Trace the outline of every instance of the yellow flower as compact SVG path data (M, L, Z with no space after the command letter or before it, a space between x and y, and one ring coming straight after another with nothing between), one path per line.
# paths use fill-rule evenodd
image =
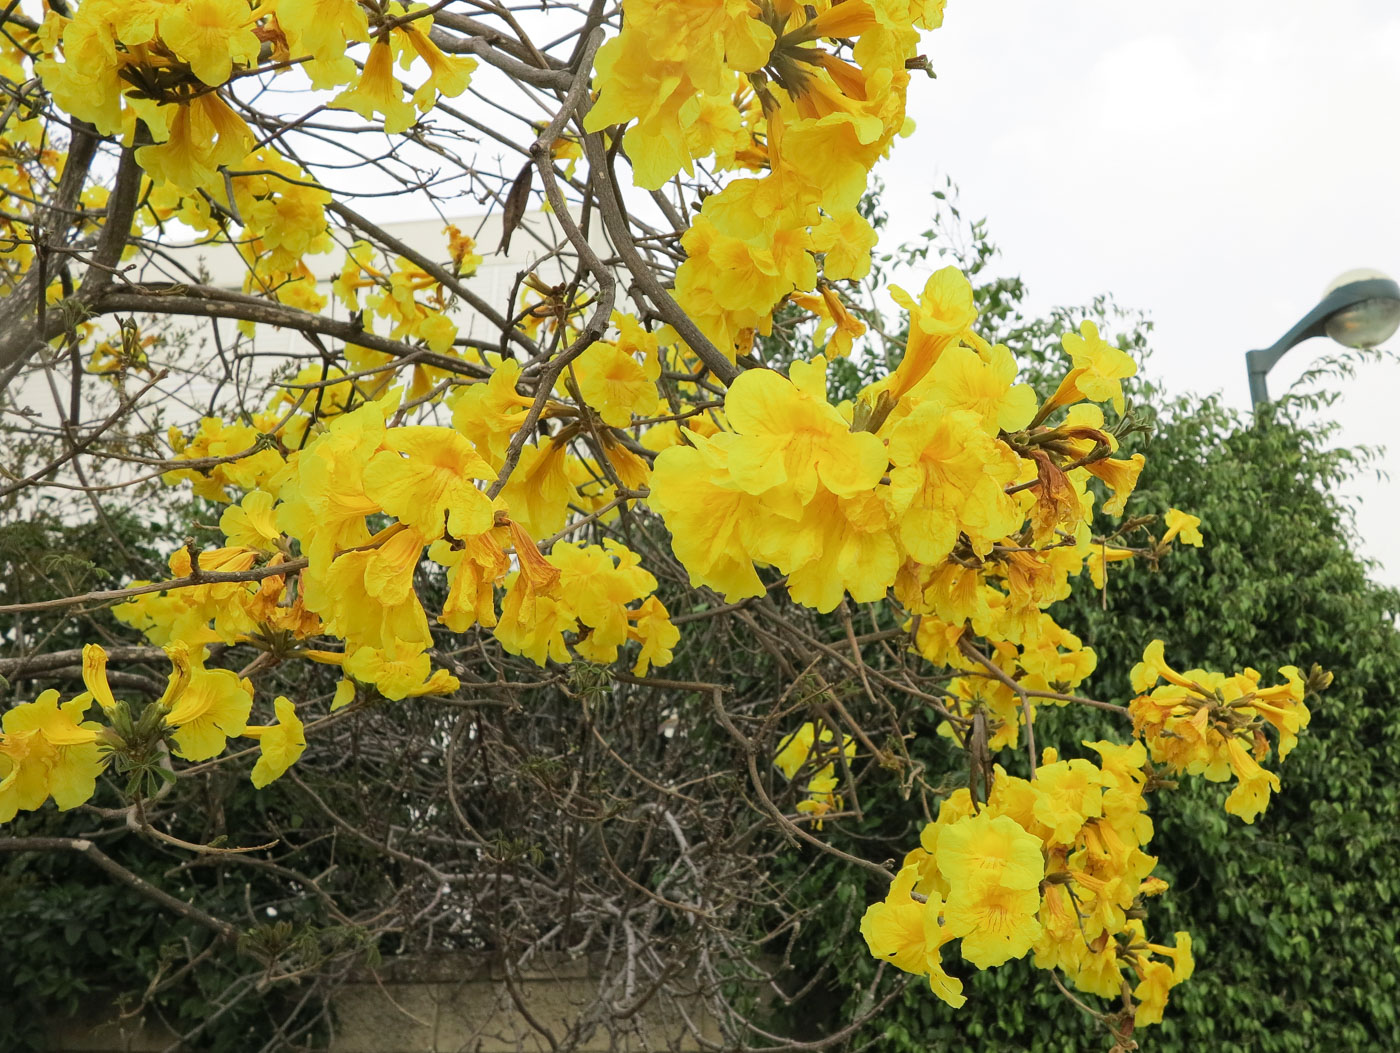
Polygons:
M1105 740L1091 742L1086 740L1083 744L1099 752L1101 777L1104 786L1139 795L1146 778L1143 769L1147 762L1146 750L1142 743L1137 741L1125 746Z
M821 321L813 337L813 342L820 345L830 332L822 353L832 357L845 357L850 354L854 340L865 333L867 325L849 313L836 291L823 282L819 289L819 295L796 293L790 294L789 301L816 314Z
M364 517L382 511L380 505L366 494L363 482L365 466L380 449L386 433L384 407L378 403L372 403L333 419L324 433L311 441L298 455L282 504L277 509L277 525L286 533L300 541L314 568L326 568L337 550L360 547L370 540Z
M11 820L17 809L34 810L51 794L60 810L68 810L90 799L95 790L95 780L107 763L97 748L97 724L79 724L90 702L84 695L60 705L58 691L48 690L39 695L33 702L18 705L4 714L0 739L0 822Z
M261 788L278 778L301 756L306 747L303 723L296 714L294 704L282 695L273 700L278 723L267 726L246 726L241 733L243 737L252 737L259 740L260 755L251 773L251 781L256 788Z
M971 284L957 267L949 266L934 273L928 280L918 303L899 286L891 286L891 294L899 305L910 311L910 328L904 356L893 375L875 387L889 391L892 398L899 399L924 377L945 351L956 344L977 318Z
M312 567L302 574L307 608L322 616L328 630L359 646L388 647L397 642L410 642L422 649L431 639L427 618L414 587L414 576L426 541L420 532L396 523L377 534L365 549L340 554L323 573Z
M1045 870L1041 841L1005 815L994 817L985 808L980 814L961 819L943 829L937 841L935 857L939 869L952 887L956 888L989 882L1012 889L1036 889L1043 878Z
M384 131L391 135L403 132L413 125L417 117L413 105L403 99L403 87L394 75L391 46L382 36L371 47L357 85L338 94L330 104L334 108L349 109L372 121L376 112L384 114Z
M574 365L580 395L587 404L596 410L603 421L611 427L624 428L630 426L633 416L647 417L655 413L659 401L655 384L660 372L660 361L653 355L645 362L639 362L627 348L599 340L586 349Z
M623 32L600 48L595 65L599 98L585 119L585 131L595 132L636 119L624 140L638 186L656 190L680 170L692 171L686 131L699 119L701 94L721 95L732 70L755 71L765 63L775 40L773 30L757 17L751 0L708 0L698 3L675 0L626 0ZM713 148L699 144L697 157Z
M490 628L496 624L494 600L494 584L510 570L510 561L493 531L478 536L460 539L461 547L456 549L444 541L435 542L429 549L429 558L449 568L448 579L449 591L438 620L454 632L463 633L476 623Z
M350 704L356 698L356 690L354 681L347 678L338 682L330 707L330 712L335 712Z
M873 489L888 465L883 443L868 432L852 433L846 419L825 399L825 358L818 357L813 363L794 362L790 369L791 380L771 370L750 370L741 374L727 393L724 412L738 437L729 447L728 466L730 479L751 495L768 495L765 503L780 515L797 516L822 487L839 497Z
M281 534L276 525L273 496L265 491L256 490L246 495L240 505L232 505L225 509L220 519L220 528L231 546L242 546L269 553L276 551Z
M1167 530L1159 544L1165 545L1179 536L1183 543L1197 547L1203 547L1203 538L1199 529L1201 521L1199 518L1172 508L1167 513L1164 520Z
M474 239L463 233L455 224L448 224L443 231L449 235L449 251L455 266L455 273L460 277L468 277L475 273L483 259L476 251L476 245Z
M227 738L240 735L245 728L253 700L253 688L251 682L228 670L199 668L193 671L188 684L175 700L165 719L166 726L174 729L175 754L188 760L201 761L217 756L225 747Z
M1091 549L1085 562L1095 589L1103 589L1106 579L1106 564L1133 559L1136 553L1132 550L1104 544L1096 544Z
M184 0L179 4L163 9L159 19L159 35L177 55L188 63L196 76L207 85L219 86L229 79L234 60L255 66L261 44L253 31L254 15L245 0Z
M952 936L962 938L961 955L979 969L985 969L1025 955L1042 935L1042 927L1036 916L1040 906L1040 895L1037 889L1016 889L988 882L975 882L969 885L954 885L944 909L945 925Z
M812 248L824 254L822 269L824 277L829 281L864 279L871 269L871 253L878 242L878 235L868 221L855 208L824 219L812 232Z
M918 877L918 867L907 866L902 868L892 883L884 901L870 905L861 919L860 930L872 955L906 972L924 973L927 966L927 946L924 921L926 904L914 900L911 894Z
M243 120L214 91L174 105L174 116L170 119L168 138L160 144L140 147L136 152L137 161L157 186L168 182L186 190L205 189L219 198L224 197L224 180L216 174L218 167L236 165L245 157L253 142L252 134Z
M1133 995L1138 1001L1134 1019L1134 1026L1139 1027L1161 1023L1169 991L1173 984L1172 969L1163 963L1150 961L1142 965L1140 973L1141 981L1133 991Z
M916 865L905 865L895 877L884 901L870 905L862 918L860 930L872 955L906 972L928 975L931 990L942 1000L954 1008L959 1008L966 1003L961 980L947 975L942 966L941 947L953 938L941 923L942 901L936 892L928 894L924 903L915 900L912 895L920 871Z
M784 203L761 200L760 189L771 184L771 180L739 179L709 197L681 240L687 258L677 270L674 296L721 352L734 359L745 330L769 331L773 307L789 292L814 288L817 276L805 218L791 218L780 229L767 214Z
M476 479L492 478L495 474L464 436L450 428L425 426L396 427L387 432L384 445L389 449L376 454L364 468L365 495L431 541L443 536L444 529L455 539L484 533L493 527L494 511L491 501L475 484Z
M1042 419L1052 409L1085 399L1095 402L1111 401L1120 416L1125 405L1120 380L1136 375L1137 366L1126 353L1110 346L1102 339L1095 324L1087 319L1081 325L1079 334L1069 333L1062 336L1062 345L1071 356L1073 367L1039 413Z
M782 740L772 762L790 781L802 767L810 762L816 764L835 757L835 734L829 727L823 726L818 740L817 725L811 722L804 722L798 729ZM848 759L855 756L855 741L848 735L843 737L843 749Z
M848 591L858 603L879 601L896 579L901 559L892 535L889 511L878 495L868 491L844 498L822 491L797 512L798 518L791 519L769 512L750 519L743 532L746 547L755 559L774 565L788 575L788 591L794 600L824 613L834 610ZM763 505L773 504L772 494L763 497Z
M429 38L426 31L431 25L431 17L425 17L414 22L406 23L396 28L395 33L406 37L413 51L429 68L429 77L414 93L413 100L418 109L425 112L432 107L438 94L450 98L461 95L468 87L471 75L477 66L476 59L465 56L447 56Z
M471 440L478 452L498 471L503 462L512 436L523 423L533 399L517 393L516 386L522 368L513 359L506 359L495 366L488 382L463 385L448 401L453 410L453 425Z
M543 538L555 533L563 526L569 514L569 504L577 499L577 490L568 473L568 443L543 438L539 443L528 443L522 447L519 460L500 496L504 499L511 512L512 519L520 523L530 535Z
M116 703L106 673L106 668L108 657L105 651L99 644L85 644L82 654L82 678L89 692L103 710L109 713L115 709Z
M1072 845L1085 821L1102 816L1102 790L1098 769L1088 760L1076 759L1041 765L1032 783L1039 792L1034 811L1036 818L1050 828L1053 841Z
M695 586L706 585L724 595L726 602L763 595L764 591L743 538L749 521L760 513L760 500L744 492L729 478L727 446L691 432L689 445L675 445L661 452L653 467L649 506L661 515L671 535L671 547Z
M680 633L671 622L669 613L660 599L653 595L646 598L637 610L629 612L629 618L636 623L629 631L629 637L641 643L640 653L632 670L633 676L646 676L650 667L668 665L673 657L672 648L679 642Z
M1226 799L1225 810L1251 824L1267 807L1271 791L1276 793L1280 787L1278 776L1262 768L1254 759L1236 736L1230 734L1225 743L1230 765L1240 782Z
M1011 449L988 433L977 416L965 410L947 412L934 402L922 403L897 424L890 433L888 457L891 463L889 497L899 528L900 542L910 557L921 563L936 565L949 555L960 533L966 533L978 552L988 552L996 541L1020 527L1023 516L1015 501L1006 495L1004 488L1016 477L1020 462Z
M1017 365L1009 349L1003 345L985 346L979 351L960 345L947 348L938 358L925 377L913 390L918 397L937 403L950 411L963 410L975 413L981 418L984 428L993 434L997 431L1014 432L1027 427L1036 410L1035 391L1027 384L1015 384Z
M581 656L598 663L609 663L616 660L619 647L627 642L629 631L627 604L650 594L656 587L656 579L647 571L638 566L639 557L612 539L606 539L603 547L574 542L561 541L553 546L547 561L559 569L558 592L568 610L589 632L581 631L576 648Z
M1091 462L1085 466L1086 470L1106 483L1111 491L1111 497L1103 504L1103 511L1110 515L1122 515L1128 498L1136 487L1138 479L1145 464L1145 456L1139 453L1127 460L1106 458Z
M457 678L444 670L432 670L431 659L425 648L425 643L414 640L390 640L385 647L362 647L355 649L345 661L343 668L358 681L374 685L385 698L395 700L427 694L446 694L456 690L459 685Z
M562 663L570 662L570 656L562 633L577 631L578 624L559 594L560 571L543 557L527 532L513 520L508 525L520 569L506 591L495 636L508 652L528 657L542 667L549 658Z
M295 55L311 54L314 59L303 66L311 80L313 90L323 90L350 81L355 75L354 63L345 55L347 43L369 40L366 10L355 0L275 0L275 11L278 22L286 34L290 51Z

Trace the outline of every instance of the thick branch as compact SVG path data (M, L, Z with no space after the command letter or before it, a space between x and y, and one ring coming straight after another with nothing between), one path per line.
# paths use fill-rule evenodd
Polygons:
M717 348L675 301L656 276L652 268L636 248L621 201L617 194L600 134L595 133L581 136L590 167L590 180L606 227L618 252L637 286L645 293L663 320L672 326L690 348L712 373L727 385L732 384L742 370ZM582 112L588 111L586 102L579 107Z
M76 596L0 606L0 614L56 609L88 603L99 603L127 599L135 596L181 588L222 583L250 582L295 572L305 568L309 562L307 558L301 557L281 563L232 572L203 571L181 578L121 589L90 592Z
M316 333L402 358L413 355L414 361L458 374L484 378L490 375L483 367L370 333L356 324L207 286L175 285L167 289L157 286L133 286L128 289L108 291L91 309L91 313L136 313L192 316L241 320Z
M91 840L77 838L42 837L0 838L0 851L34 852L72 851L84 856L122 883L170 910L215 932L220 941L234 941L238 934L235 927L160 889L121 865L101 851Z

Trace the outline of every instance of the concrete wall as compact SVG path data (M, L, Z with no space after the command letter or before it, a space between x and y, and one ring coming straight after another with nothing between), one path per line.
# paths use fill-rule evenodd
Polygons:
M588 1026L597 1020L598 984L587 961L555 958L540 961L507 986L499 969L488 967L472 956L455 954L386 964L372 973L360 974L336 990L331 1000L336 1030L329 1049L333 1053L545 1053L551 1044L528 1022L525 1014L551 1031L561 1048L586 1053L703 1049L694 1032L698 1031L707 1044L720 1042L720 1031L697 1004L652 999L638 1013L606 1026ZM56 1053L154 1053L171 1048L174 1036L166 1029L136 1021L56 1021L50 1032L50 1049ZM198 1041L179 1049L200 1049Z

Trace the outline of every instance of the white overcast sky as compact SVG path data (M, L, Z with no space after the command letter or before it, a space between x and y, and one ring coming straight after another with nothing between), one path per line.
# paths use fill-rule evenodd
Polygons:
M1220 391L1237 408L1249 406L1244 351L1272 344L1311 308L1336 274L1363 266L1400 276L1400 8L1398 0L1210 0L949 0L944 27L925 40L938 80L913 83L910 109L919 131L898 145L881 172L889 185L888 209L901 233L924 229L930 191L948 175L959 185L964 215L987 218L1003 272L1021 275L1030 288L1032 310L1086 302L1101 291L1149 314L1156 324L1150 369L1174 391ZM1332 412L1344 425L1339 442L1382 444L1394 430L1400 363L1366 365ZM1351 489L1363 501L1357 520L1365 554L1386 564L1374 576L1400 586L1400 551L1392 551L1393 521L1400 509L1400 440L1382 462L1396 481L1369 478ZM1320 339L1296 347L1269 376L1271 392L1280 393L1311 363L1336 346Z

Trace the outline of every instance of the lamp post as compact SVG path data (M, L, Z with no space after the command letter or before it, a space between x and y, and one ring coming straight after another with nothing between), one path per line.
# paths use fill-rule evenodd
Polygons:
M1384 342L1400 328L1400 284L1377 270L1354 270L1341 275L1330 284L1319 303L1270 348L1246 352L1252 406L1256 409L1267 400L1266 374L1290 348L1309 338L1325 335L1349 348L1373 348Z

